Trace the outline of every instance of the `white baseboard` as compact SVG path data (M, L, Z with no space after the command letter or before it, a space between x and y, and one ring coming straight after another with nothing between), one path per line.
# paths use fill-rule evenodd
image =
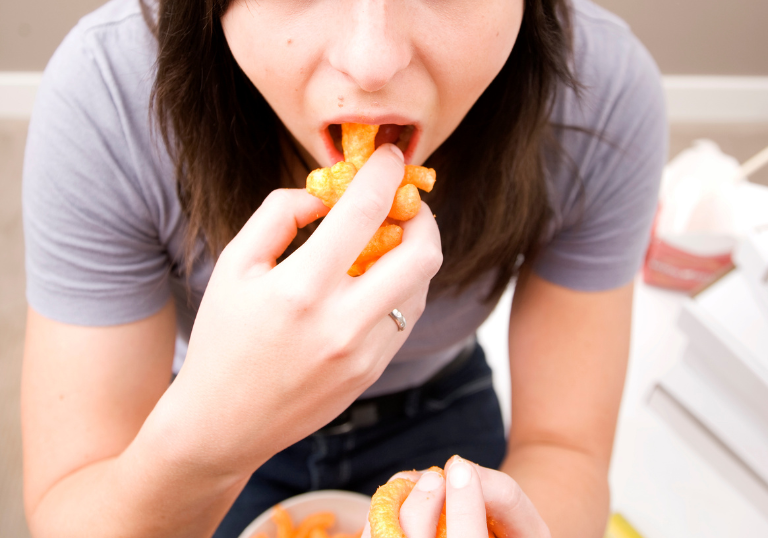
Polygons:
M702 76L665 76L663 81L667 102L670 123L768 123L768 77Z
M670 123L768 123L768 77L702 76L665 76L663 82L667 100ZM38 72L0 72L0 118L28 118L31 114L33 103L42 74Z

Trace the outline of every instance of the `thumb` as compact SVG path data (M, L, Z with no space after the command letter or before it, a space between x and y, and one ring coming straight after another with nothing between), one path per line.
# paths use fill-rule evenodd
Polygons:
M260 264L266 271L275 266L277 258L284 252L296 235L298 229L327 214L328 209L320 200L309 194L303 189L278 189L271 192L260 206L226 248L227 256L235 260L240 270L246 271Z

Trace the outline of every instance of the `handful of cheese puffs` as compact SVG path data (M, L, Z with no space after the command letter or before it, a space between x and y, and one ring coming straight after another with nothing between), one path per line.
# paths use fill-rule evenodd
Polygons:
M421 201L418 188L430 193L436 178L435 170L413 165L406 165L404 176L398 189L388 216L348 271L349 276L359 276L366 272L381 256L401 243L403 230L397 223L409 220L418 213ZM327 207L332 208L343 194L357 172L365 163L375 150L375 138L380 126L348 123L341 126L344 161L339 162L329 168L321 168L311 172L306 181L306 188L309 193L321 199Z
M278 504L274 506L273 513L271 517L277 529L276 538L359 538L362 533L362 527L357 533L351 534L339 533L331 534L327 531L335 524L335 515L331 512L317 512L308 516L296 526L287 511ZM256 533L250 538L271 538L265 533Z

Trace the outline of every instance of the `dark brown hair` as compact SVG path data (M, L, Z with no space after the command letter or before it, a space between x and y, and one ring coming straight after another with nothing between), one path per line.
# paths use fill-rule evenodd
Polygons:
M549 117L558 86L578 87L569 66L571 54L570 18L567 0L525 0L525 11L518 38L505 65L453 133L424 164L436 168L438 181L433 191L424 197L436 214L441 233L444 263L431 285L431 292L465 287L491 270L497 271L490 297L498 296L519 268L520 259L533 257L550 213L544 171L544 151L552 138ZM191 267L196 243L201 237L214 257L227 244L266 197L288 174L287 160L301 157L281 121L236 63L225 39L220 20L231 0L159 0L155 14L145 0L140 0L147 20L158 40L157 72L152 94L153 113L164 141L176 165L177 186L181 203L187 217L187 269Z

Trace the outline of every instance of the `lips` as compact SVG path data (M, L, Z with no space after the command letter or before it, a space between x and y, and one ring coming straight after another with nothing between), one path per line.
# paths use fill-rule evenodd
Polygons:
M411 124L382 123L380 126L375 139L375 147L377 148L381 145L387 143L392 143L396 145L403 151L406 163L408 162L416 145L418 137L418 132L415 125ZM341 144L341 123L328 124L324 134L326 145L334 162L343 161L343 152Z

